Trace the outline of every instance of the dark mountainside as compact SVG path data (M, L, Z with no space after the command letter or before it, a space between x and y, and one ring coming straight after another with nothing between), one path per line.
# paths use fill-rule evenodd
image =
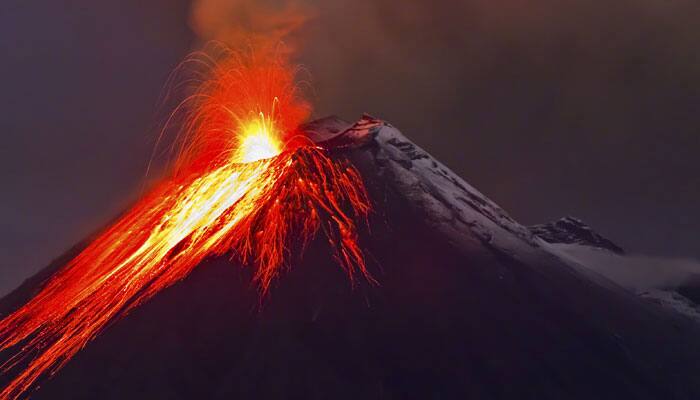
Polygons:
M504 211L384 122L365 117L353 126L331 117L308 125L315 140L333 144L338 156L349 157L362 173L376 208L362 239L377 286L359 280L353 288L342 270L335 264L324 241L318 239L300 256L261 302L250 271L224 258L210 258L185 279L113 325L35 393L33 399L155 399L228 398L383 399L423 398L534 399L700 399L700 331L693 321L633 295L601 277L584 275L549 250L546 242L510 218ZM58 261L0 302L0 313L5 314L26 299L62 262Z

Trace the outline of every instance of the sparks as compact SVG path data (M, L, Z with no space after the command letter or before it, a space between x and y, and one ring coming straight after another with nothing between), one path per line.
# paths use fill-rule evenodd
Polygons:
M336 259L352 280L358 274L370 279L357 238L356 222L366 217L371 207L360 176L351 165L328 158L327 151L308 141L290 139L301 134L296 128L309 114L309 105L298 97L293 81L294 71L283 63L264 58L234 56L216 65L210 77L190 100L194 103L170 177L160 183L49 280L35 297L0 322L0 350L9 350L12 356L0 368L6 374L15 374L0 394L0 400L23 397L42 378L52 375L93 339L111 322L125 315L163 289L184 278L207 256L228 254L256 268L255 278L264 294L285 264L292 242L308 242L321 227L334 249Z

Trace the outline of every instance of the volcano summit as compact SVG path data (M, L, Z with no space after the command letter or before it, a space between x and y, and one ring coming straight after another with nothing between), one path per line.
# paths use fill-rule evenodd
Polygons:
M279 271L280 278L271 280L263 298L254 280L260 270L240 267L246 262L220 252L203 257L187 278L167 287L122 318L110 321L101 333L51 378L44 374L37 376L42 388L30 394L36 399L160 399L223 398L391 399L415 398L458 399L700 399L700 328L694 319L628 291L557 247L557 242L620 255L600 244L612 244L576 220L529 229L514 221L507 213L385 122L366 116L354 124L330 117L300 127L335 162L357 171L372 203L366 224L358 222L353 240L362 250L366 271L348 283L348 269L337 268L338 251L320 236L307 242L305 251L291 254L288 268ZM86 240L1 301L0 315L11 315L40 292L63 265L91 244ZM24 359L0 377L0 387L4 387L31 361ZM1 360L11 357L8 350L0 354ZM329 235L332 244L343 237Z

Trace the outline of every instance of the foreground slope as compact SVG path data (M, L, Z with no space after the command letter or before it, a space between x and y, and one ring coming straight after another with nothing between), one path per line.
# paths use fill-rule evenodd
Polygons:
M387 399L392 398L585 399L700 399L696 376L700 369L700 333L695 322L630 294L602 276L586 273L558 255L543 240L508 216L504 211L386 123L366 117L352 125L331 117L308 125L314 139L334 147L338 157L349 157L362 173L376 207L362 240L377 286L360 280L352 287L321 239L296 258L262 303L251 281L251 271L222 258L210 258L184 280L109 328L32 397L38 399L148 398L152 399L235 398ZM29 296L60 262L3 300L0 312L6 313Z

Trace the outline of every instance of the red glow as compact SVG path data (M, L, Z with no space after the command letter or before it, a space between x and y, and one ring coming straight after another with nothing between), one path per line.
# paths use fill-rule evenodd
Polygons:
M0 394L0 399L15 399L25 394L42 377L56 372L112 321L125 315L163 289L184 278L207 256L231 253L256 267L256 278L264 294L279 272L293 241L308 242L321 227L334 249L338 261L351 278L358 273L369 278L357 237L355 221L367 217L369 201L359 174L351 165L328 158L326 151L307 140L292 140L298 126L309 114L309 105L298 98L293 81L294 72L288 65L265 58L233 57L215 67L210 78L190 100L195 105L184 129L184 139L171 176L157 186L50 279L33 299L0 322L0 350L12 349L14 356L1 367L6 373L25 361L30 361Z

